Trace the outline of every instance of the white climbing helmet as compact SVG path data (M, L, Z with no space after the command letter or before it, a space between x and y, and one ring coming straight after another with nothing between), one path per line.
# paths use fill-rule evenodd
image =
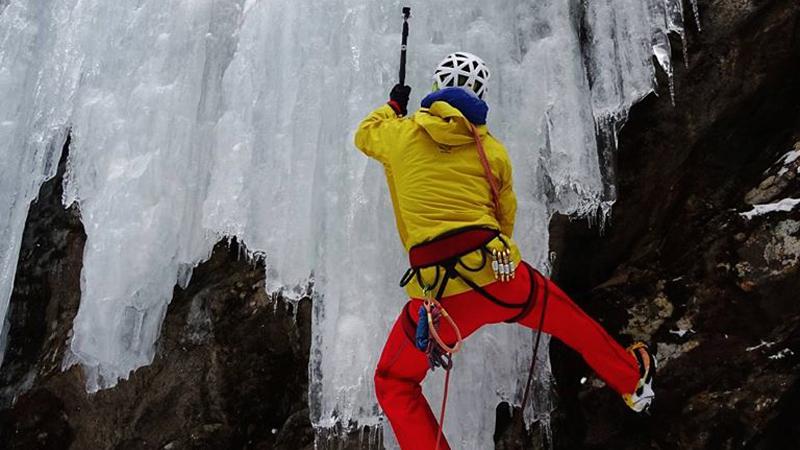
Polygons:
M487 82L490 77L490 72L482 59L470 53L464 52L455 52L445 57L435 69L434 78L434 89L459 86L469 88L482 99L486 91Z

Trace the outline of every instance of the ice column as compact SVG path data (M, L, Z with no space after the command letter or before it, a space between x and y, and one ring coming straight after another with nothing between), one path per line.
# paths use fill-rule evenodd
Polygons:
M0 318L5 318L12 289L23 230L30 202L35 198L42 182L54 175L66 134L66 129L79 75L79 59L72 47L73 37L65 22L72 1L0 1L0 236L4 236L0 243ZM0 347L5 348L5 344L0 337Z
M188 282L189 268L206 258L217 237L213 230L202 228L203 205L211 178L214 133L222 105L221 79L236 50L235 34L242 14L241 1L204 1L80 2L72 16L86 22L74 25L82 32L80 46L85 55L85 68L72 122L74 142L66 193L68 200L79 202L87 236L82 277L82 298L71 343L72 356L66 363L80 362L89 374L89 390L115 385L119 377L126 377L131 370L153 361L154 347L176 280Z

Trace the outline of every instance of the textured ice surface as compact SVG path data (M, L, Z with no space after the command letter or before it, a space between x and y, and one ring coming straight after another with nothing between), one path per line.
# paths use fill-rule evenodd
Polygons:
M401 6L399 1L115 0L0 0L0 231L0 318L5 316L28 205L44 179L52 176L68 128L73 134L64 201L79 203L86 234L81 302L66 363L83 365L90 390L111 386L138 367L150 363L173 286L188 283L192 268L206 257L219 237L235 235L266 258L268 287L298 298L313 275L315 291L310 400L313 424L320 426L379 423L371 376L383 341L405 298L396 284L406 262L396 233L381 168L352 148L352 132L360 119L383 101L396 78ZM668 32L682 33L682 11L678 0L498 1L409 2L413 8L408 79L413 88L412 103L418 102L431 84L430 70L448 52L465 49L483 57L492 68L490 127L511 151L520 206L516 234L527 260L546 271L548 217L554 212L586 213L607 208L615 199L607 181L614 171L598 159L597 133L610 138L632 104L654 88L653 56L671 74ZM530 357L531 332L501 324L477 332L457 358L446 428L456 448L490 449L497 401L519 399ZM550 408L548 359L542 351L536 400L527 415L546 418ZM434 375L424 389L437 409L442 374Z
M42 0L26 2L0 2L0 237L0 317L5 318L11 293L25 220L30 202L35 198L42 182L54 175L64 140L79 76L76 58L71 49L71 33L63 24L70 7L59 2Z

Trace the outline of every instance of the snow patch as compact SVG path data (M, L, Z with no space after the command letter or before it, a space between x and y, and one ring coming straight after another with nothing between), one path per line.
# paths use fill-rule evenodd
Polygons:
M800 156L800 149L796 149L790 151L785 154L778 160L776 164L780 164L782 166L778 172L778 176L782 176L789 171L789 165L795 162ZM800 167L798 167L798 173L800 173Z
M773 346L777 342L773 342L761 340L759 344L754 346L748 347L745 349L747 352L751 352L762 348L769 348Z
M799 158L800 158L800 149L795 149L797 150L792 150L783 155L778 162L779 164L786 165L790 164Z
M784 349L780 351L775 354L768 356L769 359L774 360L779 360L794 355L794 353L791 349L787 348L784 348Z
M761 204L753 205L753 209L749 211L741 213L739 215L749 220L755 217L774 212L787 212L793 210L800 202L800 198L797 199L793 198L786 198L777 202L766 204Z
M696 333L694 329L689 328L685 329L678 328L680 329L673 330L669 330L670 333L678 336L682 338L683 337L688 333Z

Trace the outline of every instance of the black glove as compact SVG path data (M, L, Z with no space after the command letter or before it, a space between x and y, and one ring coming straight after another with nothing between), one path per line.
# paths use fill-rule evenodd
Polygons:
M412 89L408 86L397 84L391 89L389 104L399 116L405 116L407 113L407 107L411 90Z

